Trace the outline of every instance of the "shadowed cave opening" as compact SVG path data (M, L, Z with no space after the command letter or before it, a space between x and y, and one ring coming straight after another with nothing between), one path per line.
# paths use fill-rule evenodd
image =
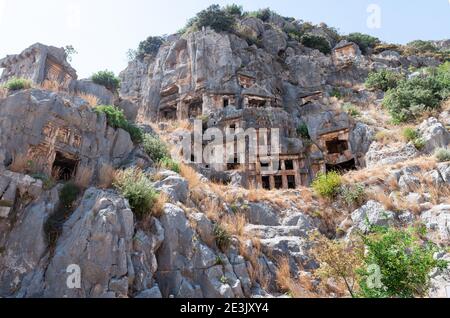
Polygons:
M56 155L55 160L52 167L52 173L56 174L55 175L55 178L60 181L67 181L71 180L73 176L75 176L78 163L78 160L69 157L60 152L56 152Z

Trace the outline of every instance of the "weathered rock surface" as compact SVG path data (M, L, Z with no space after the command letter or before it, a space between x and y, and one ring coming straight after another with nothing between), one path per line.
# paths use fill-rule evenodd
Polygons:
M443 124L439 122L436 118L431 117L424 121L418 128L421 134L421 135L425 142L425 146L424 150L428 153L433 153L434 150L438 148L446 148L450 143L450 133Z
M394 225L396 218L394 212L390 211L386 211L383 206L379 203L375 201L369 201L363 206L357 210L352 213L351 218L354 225L353 229L348 232L351 233L357 230L361 231L363 233L368 233L371 226L383 226Z

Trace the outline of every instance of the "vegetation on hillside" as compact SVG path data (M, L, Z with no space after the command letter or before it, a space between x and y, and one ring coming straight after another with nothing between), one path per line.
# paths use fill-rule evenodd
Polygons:
M117 91L119 89L120 85L120 79L114 75L114 73L110 71L106 70L104 71L100 71L96 73L91 76L91 80L95 83L103 86L109 90L113 92Z

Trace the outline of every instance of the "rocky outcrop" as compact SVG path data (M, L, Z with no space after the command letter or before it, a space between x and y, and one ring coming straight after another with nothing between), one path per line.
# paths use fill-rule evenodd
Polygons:
M424 121L418 128L421 135L425 142L424 150L428 153L433 153L434 150L438 148L446 148L450 143L450 133L443 124L439 122L436 118L431 117Z
M84 103L79 106L63 96L53 92L32 89L15 93L0 102L0 116L2 120L0 127L0 165L8 166L16 160L20 160L31 163L23 168L33 173L40 172L50 175L55 167L62 169L68 169L68 173L74 173L84 167L92 172L91 178L96 178L95 172L105 164L118 165L128 158L132 157L135 148L129 134L121 129L114 129L107 125L106 116L97 114Z

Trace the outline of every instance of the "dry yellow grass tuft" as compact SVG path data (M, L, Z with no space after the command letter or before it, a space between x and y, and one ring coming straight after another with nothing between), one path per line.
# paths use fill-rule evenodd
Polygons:
M90 184L91 183L94 172L94 171L91 167L85 166L80 166L82 167L78 167L76 174L74 177L74 183L81 188L87 188Z
M89 105L89 106L94 107L99 105L100 103L99 99L95 96L90 94L82 93L77 93L77 96L82 99L86 101Z
M10 170L17 173L25 173L29 166L29 161L26 154L20 153L15 153L12 157L12 162L9 167L9 171Z
M287 293L294 298L313 298L319 296L313 292L314 287L310 280L305 276L301 276L297 279L294 279L291 274L290 269L289 261L287 258L283 258L278 261L278 269L276 275L276 280L278 285L281 290Z
M169 199L166 193L162 192L161 191L157 197L157 198L152 207L151 216L158 218L162 216L164 212L164 207L169 201Z
M233 215L225 215L220 221L222 227L230 234L235 236L239 238L244 238L245 236L245 228L248 222L244 214L240 213L239 214Z
M6 88L2 87L0 87L0 99L2 99L6 98L8 94L8 90Z
M202 183L200 179L199 174L191 167L181 162L180 167L180 172L181 176L187 180L191 189L193 189L200 185Z
M103 163L99 171L99 177L98 175L99 181L98 186L101 188L105 189L110 188L112 187L113 179L114 181L115 169L110 164L106 163Z
M55 92L59 92L65 89L58 83L59 82L46 80L39 85L38 86L39 89Z

